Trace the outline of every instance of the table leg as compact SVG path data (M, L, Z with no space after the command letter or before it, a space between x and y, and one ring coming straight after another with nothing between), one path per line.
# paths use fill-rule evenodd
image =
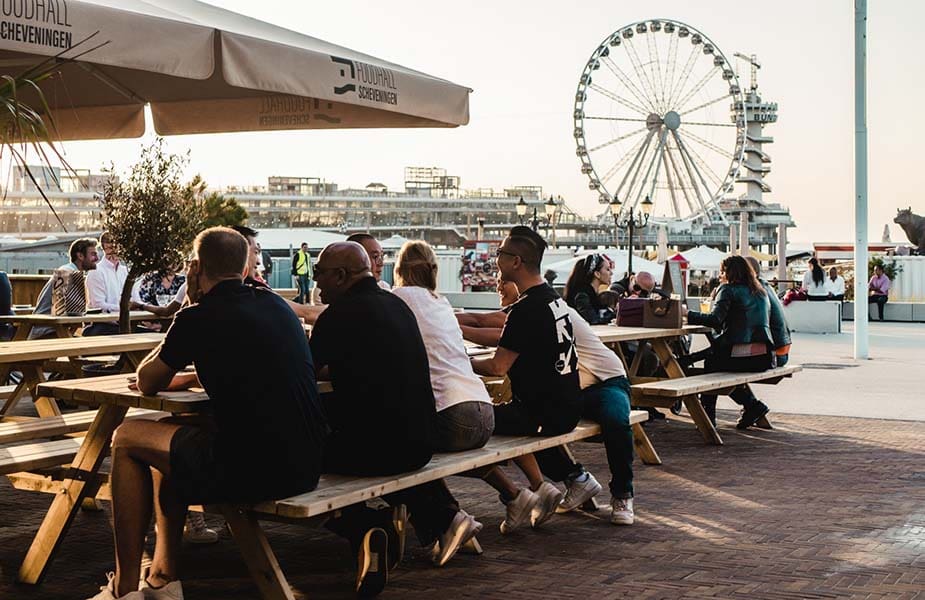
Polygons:
M641 423L632 423L632 427L634 438L634 444L636 452L642 462L648 465L661 465L662 462L646 433Z
M28 383L24 374L22 381L18 384L16 386L0 409L0 420L2 420L9 415L13 408L17 405L23 394L28 388Z
M253 513L243 508L229 505L220 505L219 509L223 515L229 527L253 579L260 591L261 597L265 600L296 600L264 533Z
M62 483L62 491L56 495L25 557L18 574L19 581L36 585L42 580L47 570L84 498L91 492L97 490L96 474L109 449L113 432L123 420L128 408L123 406L107 404L100 407L74 460L68 477Z
M38 395L37 386L46 381L41 364L30 364L22 367L23 379L27 384L37 412L40 417L60 416L61 412L54 398Z
M698 397L694 396L687 396L682 399L692 419L707 442L716 445L723 445L722 440L703 408ZM686 375L664 339L651 340L652 349L658 357L669 378L682 378Z
M33 327L33 323L19 323L17 326L17 330L14 336L12 341L22 341L27 340L30 333Z

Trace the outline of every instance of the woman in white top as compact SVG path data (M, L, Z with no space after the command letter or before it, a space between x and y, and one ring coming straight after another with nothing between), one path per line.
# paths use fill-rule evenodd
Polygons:
M404 244L399 253L395 264L396 286L391 291L406 303L415 315L426 348L437 411L435 450L448 452L468 450L485 446L494 428L494 414L490 398L483 383L473 372L459 325L452 308L446 298L436 294L437 268L436 257L431 247L425 241L409 241Z
M802 289L807 295L809 300L814 301L824 301L828 299L828 290L825 280L825 274L818 262L816 258L810 258L809 263L810 269L804 274L802 284Z

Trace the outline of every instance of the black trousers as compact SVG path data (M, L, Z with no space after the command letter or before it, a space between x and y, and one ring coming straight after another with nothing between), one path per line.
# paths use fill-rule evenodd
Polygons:
M887 303L888 297L887 295L881 295L872 295L868 297L868 302L869 304L873 303L877 304L878 312L878 316L880 321L884 321L884 305Z
M705 358L705 372L709 373L722 371L745 372L758 372L767 370L775 366L775 360L769 349L768 354L757 356L734 358L730 356L731 348L727 347L713 347L711 353ZM729 395L734 402L746 408L750 405L758 401L748 384L744 384L735 388ZM700 399L705 411L714 419L717 394L701 394Z

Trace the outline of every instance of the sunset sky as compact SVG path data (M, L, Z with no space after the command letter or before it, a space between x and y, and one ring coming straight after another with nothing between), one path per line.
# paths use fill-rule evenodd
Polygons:
M227 0L216 5L472 87L470 125L450 130L344 130L184 136L167 139L171 152L191 151L191 172L200 172L211 185L265 184L268 175L318 176L345 186L361 187L374 180L400 190L404 166L439 166L462 178L463 188L542 185L547 194L562 195L570 206L587 215L601 210L575 155L571 116L576 83L589 54L611 32L638 20L662 17L686 22L707 34L729 58L735 52L756 53L763 65L758 78L763 98L780 104L778 123L765 129L776 141L765 148L773 159L768 200L789 206L799 227L790 234L793 241L849 241L852 237L854 189L853 162L853 2L849 0L780 0L770 3L723 0L626 2L587 0L577 4L546 1L460 2L393 0L386 2L351 0L325 3L284 0ZM885 223L890 223L894 241L905 238L891 219L900 205L925 215L925 195L917 188L925 123L913 105L924 95L925 51L919 26L925 22L925 3L896 0L876 0L869 9L870 239L879 240ZM122 168L138 156L139 140L66 143L65 148L71 166L96 170L113 159ZM740 71L744 86L749 73Z

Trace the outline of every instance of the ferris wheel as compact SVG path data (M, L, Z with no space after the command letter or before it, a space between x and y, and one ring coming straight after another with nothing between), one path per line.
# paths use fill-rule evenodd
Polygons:
M719 203L725 194L731 193L743 159L746 135L746 123L742 89L728 59L708 37L691 26L669 19L652 19L622 27L606 38L592 53L581 74L575 98L574 131L582 172L589 177L589 188L599 193L600 203L611 203L615 197L621 204L621 215L633 210L648 197L651 201L653 221L702 219L706 224L727 222Z

